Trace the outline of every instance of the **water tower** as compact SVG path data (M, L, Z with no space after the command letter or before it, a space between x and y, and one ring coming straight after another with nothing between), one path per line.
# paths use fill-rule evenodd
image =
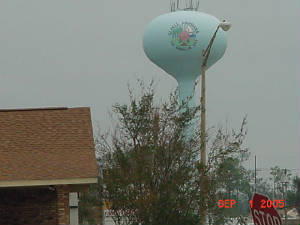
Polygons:
M206 122L205 71L216 62L224 55L226 49L227 43L226 31L230 28L230 24L224 20L221 22L215 17L206 13L198 12L199 0L195 5L193 0L189 0L189 5L181 10L179 6L179 0L177 0L177 5L171 1L171 12L160 16L151 21L146 28L143 38L143 45L144 51L149 59L177 80L179 92L179 100L184 100L188 97L193 95L195 81L201 73L201 118L200 137L201 141L200 145L201 163L206 166ZM191 99L188 105L193 106L195 105L194 99ZM205 209L203 211L205 216Z
M171 12L157 17L148 24L144 33L143 40L143 44L144 52L151 61L177 80L180 100L183 100L190 96L193 96L195 82L197 78L203 72L203 62L206 61L205 69L207 69L221 58L225 52L227 44L226 32L223 31L228 28L229 24L225 22L221 22L215 17L211 15L197 11L199 4L195 5L191 0L189 6L179 10L179 1L177 1L177 7L174 2L171 5ZM195 102L191 99L189 106L194 106ZM204 55L206 50L206 60Z

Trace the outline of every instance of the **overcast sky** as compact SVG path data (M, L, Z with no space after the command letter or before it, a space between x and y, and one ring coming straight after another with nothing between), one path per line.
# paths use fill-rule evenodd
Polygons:
M99 121L102 127L108 127L110 123L108 111L115 102L128 103L127 82L134 86L137 77L147 81L154 78L156 82L157 98L167 97L176 86L176 81L148 60L142 49L142 35L147 24L156 17L169 11L169 0L133 0L127 1L105 0L92 1L62 0L50 0L46 1L36 0L0 0L0 108L15 108L65 106L70 107L91 106L93 122ZM199 11L209 13L220 19L227 19L234 25L228 34L228 48L223 58L207 71L207 106L208 126L224 124L226 119L232 127L237 129L244 115L248 114L248 131L247 143L253 156L257 155L258 167L266 168L277 165L291 169L299 169L299 8L299 0L247 0L200 0ZM253 160L249 160L249 166L253 166Z

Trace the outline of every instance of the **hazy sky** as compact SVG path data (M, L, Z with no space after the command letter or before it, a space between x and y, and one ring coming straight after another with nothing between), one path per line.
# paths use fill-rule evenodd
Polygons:
M147 24L156 17L169 11L169 0L135 0L127 1L105 0L92 1L66 0L50 0L46 1L36 0L0 0L0 108L16 108L62 106L74 107L81 106L90 106L92 110L92 117L94 124L97 120L104 128L110 124L108 111L115 102L128 103L127 83L134 85L137 77L148 81L152 78L156 79L157 98L164 98L176 87L176 81L148 60L142 49L142 35ZM248 131L247 143L252 154L256 154L258 167L266 168L276 165L292 169L299 169L299 8L299 0L283 0L200 0L199 10L213 15L220 19L227 19L234 25L228 34L228 47L224 57L207 71L207 106L208 126L223 124L227 118L230 125L237 129L245 113L248 115ZM253 160L248 164L253 166Z

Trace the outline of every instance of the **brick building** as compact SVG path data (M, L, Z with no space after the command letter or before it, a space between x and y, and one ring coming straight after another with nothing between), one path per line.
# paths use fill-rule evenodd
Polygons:
M85 191L91 183L97 183L97 177L98 173L95 155L90 112L89 108L84 107L80 108L54 108L34 109L0 110L0 225L66 225L70 223L69 193Z

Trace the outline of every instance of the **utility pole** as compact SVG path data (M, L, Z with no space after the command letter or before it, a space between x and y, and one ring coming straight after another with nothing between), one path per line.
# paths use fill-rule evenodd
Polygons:
M275 175L273 175L273 200L275 200Z
M256 154L255 156L255 168L254 172L255 170L254 174L255 172L254 177L254 192L256 192Z
M283 188L283 196L285 204L284 210L285 214L285 225L287 225L287 209L286 198L285 191L286 193L287 178L287 170L285 167L284 172L284 181L283 185L284 183Z

